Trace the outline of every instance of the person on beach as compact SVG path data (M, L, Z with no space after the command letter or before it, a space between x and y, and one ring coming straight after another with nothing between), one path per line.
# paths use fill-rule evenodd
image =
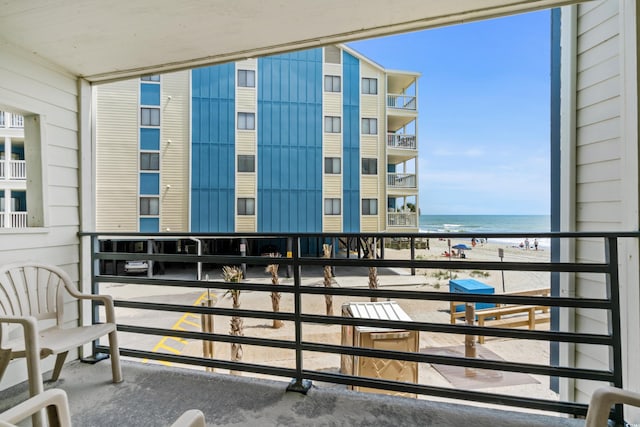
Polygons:
M539 243L537 239L537 238L535 238L533 243L534 245L535 250L536 250L537 252Z
M528 238L525 238L524 245L524 249L527 250L529 249L530 242L529 242Z

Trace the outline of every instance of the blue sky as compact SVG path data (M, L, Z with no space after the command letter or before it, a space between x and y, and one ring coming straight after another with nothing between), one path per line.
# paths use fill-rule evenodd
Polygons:
M550 53L550 10L352 43L348 45L388 69L418 71L422 73L418 86L419 104L418 140L419 148L420 205L422 214L548 214L550 209L549 193Z

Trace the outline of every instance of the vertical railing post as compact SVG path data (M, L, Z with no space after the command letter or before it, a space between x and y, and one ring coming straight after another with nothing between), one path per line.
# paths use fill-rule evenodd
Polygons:
M620 296L619 283L618 260L618 243L616 237L607 237L605 240L605 261L608 267L607 282L607 296L610 300L611 308L608 312L608 316L609 330L612 338L612 342L609 359L610 363L610 368L613 373L615 387L623 388L622 361L622 354L620 313ZM616 425L624 425L623 405L617 404L614 409Z
M301 267L299 262L300 254L300 235L294 238L292 251L294 283L294 314L295 336L295 363L296 377L292 380L287 388L287 391L294 391L306 394L311 387L311 381L303 379L302 371L303 369L302 344L302 320L301 322L302 303L300 285L301 287Z
M410 240L410 247L411 261L415 261L415 237L411 237ZM411 275L414 276L416 275L416 268L412 266L411 269Z
M100 244L98 236L94 235L91 235L90 249L91 251L91 295L99 295L99 285L96 277L100 275L100 261L96 255L100 250ZM91 355L85 358L81 359L82 362L92 364L96 363L109 357L109 355L105 353L98 353L97 348L100 340L93 340L91 346L92 346ZM95 302L91 301L91 323L96 325L99 321L99 305Z

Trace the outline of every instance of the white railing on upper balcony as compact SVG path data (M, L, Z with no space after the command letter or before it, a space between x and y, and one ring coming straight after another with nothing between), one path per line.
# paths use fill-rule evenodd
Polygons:
M0 228L27 228L27 212L12 212L10 213L0 212Z
M395 94L388 94L387 99L387 106L391 108L409 110L415 111L417 109L416 96L411 95Z
M395 188L410 188L414 189L417 188L416 174L398 173L387 173L388 179L388 187Z
M408 149L415 150L417 149L416 136L408 134L399 134L389 133L387 140L387 146L391 148Z
M3 160L0 160L0 179L4 179L5 177L5 164Z
M24 126L24 120L23 116L14 114L11 114L11 123L10 127L15 128L23 128Z
M5 113L4 111L0 111L0 127L5 127Z
M387 222L388 226L393 227L417 227L418 222L416 212L388 212L387 217Z
M8 177L10 179L17 179L22 180L26 179L26 160L10 160L10 173Z

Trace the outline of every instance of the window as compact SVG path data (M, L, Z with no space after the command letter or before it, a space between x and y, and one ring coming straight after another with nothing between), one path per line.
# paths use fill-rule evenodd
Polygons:
M151 75L149 76L142 76L141 79L143 81L156 82L160 82L160 75Z
M155 153L141 152L140 155L140 170L159 170L159 153Z
M255 71L253 70L238 70L238 83L237 83L239 87L255 87Z
M377 159L375 158L363 158L362 161L362 174L365 175L377 175Z
M238 172L255 172L255 155L238 155Z
M341 90L341 77L339 76L326 75L325 77L324 84L324 90L327 92L340 92Z
M330 116L325 116L325 132L330 133L340 133L341 131L341 119L340 117Z
M362 121L362 134L369 134L374 135L378 133L377 130L377 119L373 118L363 118Z
M140 215L159 215L159 198L155 197L140 197Z
M243 130L254 130L255 128L255 114L253 113L238 113L238 123L237 128Z
M160 108L141 108L141 126L160 126Z
M377 215L378 213L378 200L376 199L362 199L362 215Z
M341 213L341 200L338 198L326 198L324 201L324 214L327 215L340 215Z
M362 94L374 94L374 95L378 93L377 84L377 79L375 78L362 78Z
M325 165L324 172L327 174L340 174L341 172L341 163L340 158L334 157L326 157L325 160Z
M237 198L237 215L255 215L255 198Z

